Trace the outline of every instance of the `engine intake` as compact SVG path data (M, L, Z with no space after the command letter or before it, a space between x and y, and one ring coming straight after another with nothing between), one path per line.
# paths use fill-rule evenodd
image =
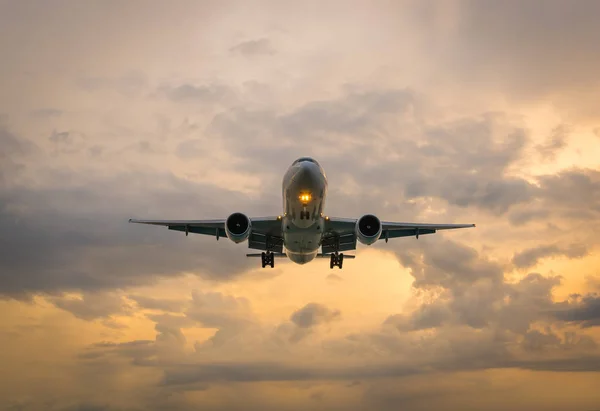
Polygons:
M363 216L357 221L356 228L356 235L358 240L363 244L370 245L376 242L380 238L382 231L382 225L380 221L376 216L369 214Z
M236 243L240 243L247 240L250 234L251 230L251 222L249 218L244 214L240 213L232 213L226 220L225 225L225 229L227 237L231 240Z

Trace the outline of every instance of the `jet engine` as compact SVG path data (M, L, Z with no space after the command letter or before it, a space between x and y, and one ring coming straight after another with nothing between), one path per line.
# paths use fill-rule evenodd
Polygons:
M380 237L382 233L382 225L379 219L375 216L370 214L366 214L361 217L357 222L356 227L356 235L358 240L363 244L370 245L376 242Z
M226 220L225 225L225 229L227 237L231 240L236 243L240 243L246 241L250 235L251 229L251 221L245 214L239 213L232 213Z

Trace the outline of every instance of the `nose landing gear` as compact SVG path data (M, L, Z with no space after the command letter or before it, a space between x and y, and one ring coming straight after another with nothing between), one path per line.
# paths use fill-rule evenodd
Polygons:
M343 261L343 257L344 257L343 253L340 253L336 252L331 254L330 264L330 268L333 269L336 265L340 269L342 269Z

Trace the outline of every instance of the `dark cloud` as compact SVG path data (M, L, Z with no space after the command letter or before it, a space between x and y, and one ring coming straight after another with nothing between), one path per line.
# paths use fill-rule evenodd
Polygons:
M584 296L576 296L575 300L556 304L556 308L552 313L554 317L562 321L568 322L577 323L582 327L587 327L600 326L600 296L594 293Z
M527 203L537 194L537 188L525 180L504 175L509 166L521 157L529 139L527 132L520 124L514 124L504 113L486 113L480 116L441 124L432 125L423 121L431 109L426 99L410 89L380 90L365 90L348 86L340 98L306 103L287 113L264 109L254 110L236 108L216 115L207 129L207 133L224 139L246 169L263 174L271 186L268 174L285 169L294 158L290 153L307 153L305 141L309 140L316 146L336 145L336 153L320 152L318 158L326 170L335 170L337 181L348 179L373 191L378 190L393 191L405 202L420 197L437 197L463 208L474 206L500 215L516 205ZM342 203L348 206L360 200L350 198ZM369 204L364 207L377 207L369 197ZM269 161L256 161L268 157ZM376 154L378 161L371 161Z
M417 288L440 287L458 290L465 286L484 280L496 284L501 284L503 280L503 269L501 265L481 256L475 249L456 242L437 237L418 244L405 242L401 250L396 252L403 265L411 269L411 275L416 278L413 286Z
M518 268L529 268L534 266L542 259L550 257L563 256L570 258L570 259L581 258L587 255L588 251L585 245L581 244L572 244L566 247L562 247L555 244L551 245L541 245L533 248L527 249L515 254L511 262Z
M186 302L180 299L174 300L175 299L154 298L141 295L129 295L126 297L134 301L135 301L140 308L155 310L159 310L167 312L178 312L182 311L184 306Z
M421 305L419 308L408 317L403 315L395 315L388 317L384 323L384 325L390 324L395 326L401 331L410 331L437 328L441 326L447 321L452 318L452 313L447 305L440 301L434 303Z
M63 309L71 313L76 317L88 321L119 314L130 312L127 306L123 301L121 295L114 293L84 293L82 298L62 297L49 297L49 301L53 303L56 307Z
M594 224L600 215L600 172L592 169L571 168L554 174L541 175L535 178L538 186L534 191L534 196L531 202L523 207L512 211L508 216L512 224L519 225L532 222L547 221L551 223L557 223L558 219L567 221L571 223L584 222L587 223L577 229L585 231L587 227L590 232L594 232Z
M555 347L559 345L561 341L559 337L554 334L550 329L545 333L541 332L537 330L529 330L525 335L523 339L521 344L524 350L529 351L540 351L545 349L549 347Z
M404 247L397 254L402 264L411 269L411 274L415 279L413 286L418 290L435 292L437 298L432 301L421 305L413 313L390 316L384 324L393 326L404 332L449 326L466 326L476 329L493 329L499 332L507 332L524 335L536 321L553 321L548 312L556 309L552 298L552 290L560 284L560 277L547 277L534 273L529 274L514 284L507 282L504 277L505 267L489 260L472 249L447 240L432 239L418 247L412 246Z
M332 185L330 208L343 207L349 211L364 209L376 212L383 206L372 197L395 192L394 207L410 215L412 200L422 198L440 198L459 208L475 207L497 216L509 213L510 221L516 225L557 217L593 220L598 210L592 205L599 204L600 181L595 170L574 169L537 177L535 183L510 174L508 170L517 162L530 154L529 131L505 113L490 113L432 125L424 121L431 109L426 99L411 90L363 90L349 86L339 98L306 103L287 113L266 109L256 110L236 108L216 115L207 129L207 135L222 138L238 158L240 166L264 177L265 189L275 189L281 182L272 178L273 173L285 169L297 155L289 153L306 153L304 141L309 140L318 146L334 144L339 148L333 156L327 152L318 153L319 160L335 181L350 181L373 192L373 196L341 196ZM555 129L549 144L537 147L549 155L561 148L569 128L562 126ZM202 141L182 143L182 151L200 156L201 150L183 150L183 145L195 143L201 147ZM370 160L376 154L379 161ZM256 161L267 157L270 161Z
M481 352L481 359L475 359L471 354L469 362L460 367L455 364L440 363L417 366L408 364L387 363L359 366L336 367L319 366L315 365L309 366L290 365L272 362L224 363L210 363L182 365L178 367L170 367L166 369L163 384L169 386L186 385L200 383L209 383L218 381L239 382L284 381L331 380L353 381L357 379L372 379L395 378L430 373L438 371L477 370L496 368L519 368L523 369L565 372L594 372L600 370L600 357L593 356L571 359L533 361L513 360L497 363L495 357L486 357L485 352ZM477 348L473 346L465 349Z
M546 175L538 177L538 181L541 189L540 196L547 204L556 208L555 212L559 212L565 217L580 219L595 219L600 213L600 171L589 169L574 169L565 170L553 175Z
M265 38L260 39L243 41L234 46L230 48L230 52L234 53L238 53L247 57L263 55L272 55L276 54L276 51L272 45L269 39Z
M314 303L310 303L296 311L290 316L290 320L300 328L310 328L321 324L330 322L340 317L341 314L339 310L332 310L322 304Z
M173 176L129 173L103 178L76 175L66 171L54 174L50 170L45 177L50 180L56 178L57 185L43 188L9 187L0 190L0 232L12 234L0 238L0 294L13 296L31 293L74 290L98 290L152 283L161 276L170 276L192 271L208 278L225 280L237 276L252 265L243 255L244 250L225 239L217 242L212 237L196 236L188 237L161 227L127 224L128 218L210 218L225 217L223 209L237 210L240 204L245 204L249 215L263 214L265 210L238 194L212 186L192 183ZM218 204L207 199L220 198ZM238 254L237 258L229 258L231 253ZM21 145L15 145L15 150L21 149ZM197 209L202 209L202 215L198 215Z

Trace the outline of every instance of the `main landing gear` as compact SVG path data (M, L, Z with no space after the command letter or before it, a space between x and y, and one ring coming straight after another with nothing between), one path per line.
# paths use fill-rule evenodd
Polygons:
M336 252L331 254L330 264L330 268L333 269L334 265L340 268L338 269L342 269L343 261L343 257L344 257L343 253L340 253Z
M269 251L265 252L262 252L261 256L262 264L262 268L264 268L269 265L270 265L272 269L274 266L274 253L273 253Z

